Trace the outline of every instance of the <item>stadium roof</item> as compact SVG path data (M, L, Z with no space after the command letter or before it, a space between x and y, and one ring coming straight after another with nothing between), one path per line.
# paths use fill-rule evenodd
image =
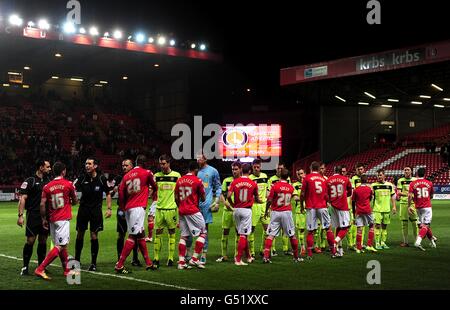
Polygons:
M281 69L280 74L280 84L288 89L300 101L325 105L366 105L392 107L398 106L445 107L450 107L450 41L434 43L381 52L379 53L327 61L319 63Z
M168 29L180 37L203 38L213 50L220 50L224 57L225 63L231 64L244 76L242 84L252 89L253 94L264 94L264 99L273 94L273 100L278 106L280 92L278 78L280 68L302 64L358 55L432 41L447 39L447 12L442 1L430 0L420 6L405 4L400 1L382 1L382 16L381 25L370 25L366 22L367 2L342 1L325 3L318 1L280 1L270 6L256 4L250 1L228 1L219 3L219 8L203 0L193 1L130 1L122 2L82 1L82 25L98 25L102 33L107 29L112 32L116 24L122 25L133 35L137 29L159 32ZM44 16L55 23L64 19L67 13L66 2L51 0L40 1L5 1L0 4L0 14L7 15L13 12L27 16L35 20Z
M40 83L54 76L70 78L75 77L87 78L111 81L120 81L124 75L135 81L141 79L150 80L154 78L161 78L191 73L195 70L211 66L211 61L193 58L143 52L76 44L64 41L42 40L4 34L0 34L0 71L3 82L7 79L7 72L16 71L23 72L27 83ZM55 57L56 53L62 57ZM23 68L29 67L30 71Z

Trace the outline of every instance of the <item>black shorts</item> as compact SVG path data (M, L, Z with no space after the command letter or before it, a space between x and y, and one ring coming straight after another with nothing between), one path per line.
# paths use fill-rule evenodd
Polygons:
M79 207L78 210L76 228L78 230L84 231L88 229L88 224L90 221L90 232L98 232L103 230L103 216L101 207L90 208L84 207Z
M118 209L117 212L117 232L122 234L126 234L127 232L127 224L125 216L125 212Z
M25 233L26 237L30 237L40 235L48 235L49 231L43 228L41 216L39 212L27 212L26 217L26 228Z

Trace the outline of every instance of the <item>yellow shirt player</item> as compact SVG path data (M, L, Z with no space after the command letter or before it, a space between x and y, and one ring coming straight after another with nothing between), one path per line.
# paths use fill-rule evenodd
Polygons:
M376 249L389 249L386 243L387 237L387 226L390 222L391 205L392 203L392 210L393 214L396 214L395 188L393 184L385 181L386 177L385 178L384 170L377 170L377 182L371 184L372 189L374 193L373 213L375 220L376 228L375 226L375 231Z
M162 235L164 228L168 228L169 237L168 266L173 266L176 237L176 229L178 221L178 213L177 206L175 202L174 194L176 183L181 176L178 172L171 170L170 165L171 157L168 155L162 155L159 159L159 163L161 171L154 174L156 184L158 189L158 197L155 216L155 224L156 234L154 242L154 260L153 264L157 267L159 267L159 256L162 246Z
M408 212L408 201L409 185L411 182L416 180L416 178L412 176L412 170L410 166L404 166L404 176L398 180L397 185L397 198L400 202L400 208L399 213L402 224L402 234L403 240L400 244L401 247L408 247L408 219L411 223L413 236L414 236L413 240L416 240L418 230L417 221L417 213L413 203L412 202L413 208L412 214Z
M357 251L356 246L357 228L354 222L355 217L354 215L354 211L352 210L351 209L350 216L351 225L347 234L347 238L348 246L351 249ZM365 172L364 164L358 162L355 166L355 170L356 174L350 179L352 187L353 190L360 186L362 184L361 177ZM349 206L352 206L352 197L349 197ZM364 240L364 229L363 227L362 234L362 240Z
M225 178L222 183L222 194L225 198L224 209L222 215L222 226L221 251L221 257L217 258L216 262L223 262L228 260L227 249L228 251L228 241L229 237L230 229L235 226L233 215L233 209L226 199L228 192L230 186L234 179L241 177L241 163L238 161L232 163L231 167L232 169L232 176ZM232 201L234 198L232 195ZM235 241L237 242L237 237Z
M301 256L304 256L306 253L305 243L306 217L306 209L301 210L300 201L294 200L292 202L295 212L295 224L298 235L299 242L301 249ZM301 193L302 182L305 175L305 171L301 168L297 168L296 171L297 181L292 184L298 196L300 197Z
M268 225L270 221L270 217L265 217L265 211L267 198L268 186L268 177L266 173L261 172L261 160L255 159L253 163L253 173L248 177L252 180L258 185L258 191L259 197L262 202L261 204L255 203L252 208L252 231L248 238L250 251L252 257L255 257L255 229L259 222L262 224L263 229L261 251L265 241L266 236L266 232Z

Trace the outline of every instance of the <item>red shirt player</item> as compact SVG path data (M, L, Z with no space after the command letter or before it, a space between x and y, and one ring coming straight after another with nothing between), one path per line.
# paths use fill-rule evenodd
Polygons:
M342 175L342 166L336 166L334 170L335 170L335 174L329 178L328 178L327 182L328 195L330 203L333 208L331 214L332 225L336 230L337 235L335 239L335 243L339 243L346 235L351 224L350 218L351 219L348 206L348 197L350 197L352 193L352 186L350 181L347 176Z
M253 260L250 254L248 244L247 236L251 233L252 221L252 213L251 209L255 201L261 203L258 193L258 187L256 183L249 178L252 168L250 164L244 164L242 167L243 176L237 178L231 183L227 198L228 202L234 207L234 211L233 215L236 225L237 232L240 236L238 246L237 256L235 258L235 265L241 266L246 264L241 259L244 252L245 251L247 255L247 260L250 264ZM230 200L232 195L234 195L234 201Z
M307 217L307 224L308 236L307 234L308 259L312 259L312 251L314 243L314 233L318 226L318 219L322 225L322 229L326 231L327 236L327 240L331 249L332 254L334 255L334 235L330 228L330 216L327 209L327 203L328 197L327 192L326 179L318 173L321 164L315 161L310 165L311 173L307 175L302 182L301 205L301 209L304 209L304 204L306 201Z
M296 195L298 195L293 186L287 182L289 176L289 172L286 168L282 168L280 176L281 180L273 185L270 191L266 207L265 215L268 216L269 205L272 210L270 219L270 223L267 231L268 235L265 242L264 256L263 261L265 263L270 263L269 255L273 240L279 233L281 229L287 234L290 239L291 245L294 252L294 262L299 262L304 260L298 257L298 241L295 236L295 228L292 213L291 199Z
M47 255L44 260L35 271L35 275L50 281L50 277L45 273L45 269L56 257L60 256L65 277L70 271L67 266L68 258L67 248L70 238L70 220L72 216L71 206L78 203L73 183L63 178L66 174L66 165L60 162L56 162L53 167L53 171L57 177L52 181L45 185L42 192L40 211L44 228L48 229L50 221L50 233L53 238L54 246Z
M143 155L138 155L136 162L137 166L125 174L119 186L118 192L119 196L119 205L122 210L125 210L125 216L129 235L126 241L119 260L116 265L115 272L125 274L129 273L124 266L124 262L134 247L137 242L139 248L146 262L146 269L155 269L148 255L144 233L144 227L145 211L149 197L149 185L153 190L153 196L154 202L157 198L157 189L152 172L142 168L147 158Z
M189 173L179 179L178 180L175 187L175 200L179 209L180 238L178 249L179 249L179 254L178 269L185 269L189 268L185 261L186 252L187 252L186 242L190 236L197 237L194 253L192 258L189 262L190 265L203 269L205 265L200 263L198 258L202 253L207 234L205 221L199 209L199 200L204 201L205 199L205 190L202 181L196 176L198 169L198 163L193 161L189 165Z
M366 250L373 252L378 252L373 246L374 234L374 219L372 214L372 210L370 205L373 195L373 191L371 187L368 183L368 179L367 175L361 175L361 185L355 188L353 192L352 199L352 203L355 215L355 224L357 227L357 234L356 238L357 246L357 250L361 252L362 250L362 230L364 226L369 226L368 240Z
M411 200L413 200L417 211L418 217L419 228L420 228L415 244L416 247L424 251L425 251L421 244L422 239L426 236L428 237L431 243L431 247L435 248L436 246L435 240L438 239L433 236L432 232L430 227L432 218L432 209L431 200L434 194L433 186L432 182L424 178L425 174L425 168L419 168L417 171L417 175L418 179L410 183L408 201L408 212L412 213L413 211L411 204Z

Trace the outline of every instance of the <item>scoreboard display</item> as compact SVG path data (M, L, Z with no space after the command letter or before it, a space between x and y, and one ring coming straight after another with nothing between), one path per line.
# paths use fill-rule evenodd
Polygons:
M278 157L282 155L281 140L281 126L277 124L270 125L260 125L238 126L226 126L222 127L222 131L219 137L219 143L220 153L223 158L260 157Z

